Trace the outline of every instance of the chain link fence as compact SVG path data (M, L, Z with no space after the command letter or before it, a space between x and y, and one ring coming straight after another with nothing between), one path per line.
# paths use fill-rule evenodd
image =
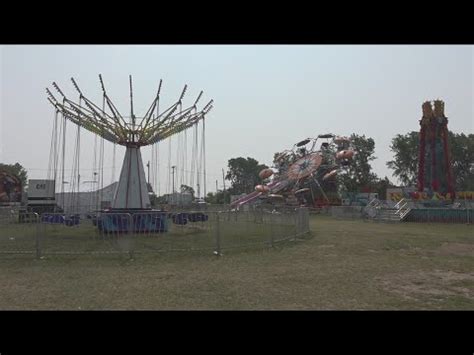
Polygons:
M38 258L48 255L101 254L126 254L131 258L138 254L146 253L202 251L221 255L224 250L253 247L272 247L278 243L307 237L309 233L309 211L305 208L290 209L284 208L269 210L261 208L251 208L245 211L217 210L204 210L196 211L176 210L164 212L156 211L145 211L130 213L121 213L109 212L81 217L77 215L66 215L59 213L46 213L39 215L34 213L22 215L21 220L18 214L0 215L0 254L31 254Z

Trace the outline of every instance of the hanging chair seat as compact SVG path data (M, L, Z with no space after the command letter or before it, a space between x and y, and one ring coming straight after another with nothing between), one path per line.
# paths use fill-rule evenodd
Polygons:
M77 225L80 223L80 219L79 215L69 215L69 216L57 214L43 214L41 218L41 223L50 224L65 224L63 225L70 226Z
M188 216L189 221L192 222L203 222L208 221L209 217L210 216L203 214L205 213L197 212L195 213L190 213Z
M177 213L179 214L174 214L172 217L173 223L180 225L184 225L187 224L189 215L188 213Z
M138 233L161 233L166 232L168 228L167 221L167 216L165 213L161 214L149 214L145 213L141 214L137 213L133 214L134 230Z
M146 212L144 213L133 213L131 220L127 215L107 214L103 214L100 218L96 218L95 223L93 219L94 226L95 224L101 232L106 233L163 233L168 231L167 215L165 213L155 214L151 214Z
M41 218L41 223L52 224L64 224L65 220L65 216L64 215L52 214L43 214Z
M64 224L67 226L71 226L78 225L80 222L80 216L78 215L71 215L69 216L65 216L64 219Z

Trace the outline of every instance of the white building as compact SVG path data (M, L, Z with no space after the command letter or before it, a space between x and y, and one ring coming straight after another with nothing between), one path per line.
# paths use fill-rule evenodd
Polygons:
M114 182L100 190L85 192L78 192L74 193L70 192L60 193L56 193L56 201L57 205L64 209L64 213L76 213L85 214L96 210L110 207L114 197L118 182Z

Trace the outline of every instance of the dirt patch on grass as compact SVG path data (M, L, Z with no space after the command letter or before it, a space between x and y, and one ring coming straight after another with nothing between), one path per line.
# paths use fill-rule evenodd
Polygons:
M388 277L378 279L381 283L384 290L398 295L408 300L426 300L427 298L432 301L441 301L446 298L451 297L462 297L473 301L473 309L474 307L474 272L462 273L451 271L434 270L430 272L422 272L398 274L391 275Z
M466 256L470 256L474 257L474 244L460 243L443 243L443 245L436 250L437 254L442 255L451 255Z

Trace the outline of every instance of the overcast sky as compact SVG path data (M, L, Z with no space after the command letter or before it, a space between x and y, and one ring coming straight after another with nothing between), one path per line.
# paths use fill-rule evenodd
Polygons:
M274 152L290 148L297 141L329 132L342 135L361 134L374 138L376 159L372 165L377 175L392 177L391 172L384 164L393 157L388 147L395 134L418 130L422 103L427 100L444 99L449 129L455 132L473 133L473 93L474 67L472 46L285 46L265 45L139 46L32 46L0 46L0 115L0 163L18 162L27 168L30 178L46 178L54 112L46 97L45 88L55 81L71 99L77 97L69 78L74 76L86 97L101 104L101 90L97 74L102 74L110 96L119 109L129 115L128 74L133 75L134 91L134 110L137 115L144 114L155 94L159 80L163 78L162 105L176 101L184 85L188 83L188 90L184 103L191 105L200 90L205 90L201 103L214 99L214 108L206 119L207 190L214 191L216 178L222 188L222 168L226 168L228 158L250 156L270 166ZM81 134L81 180L91 180L94 138L87 131ZM160 193L166 192L168 142L160 144ZM107 142L104 181L110 183L112 175L112 147ZM67 166L72 166L73 132L69 128L67 141L69 150ZM117 177L125 150L117 149ZM144 148L142 153L145 164L151 157L150 148ZM173 161L176 157L177 138L172 141Z

